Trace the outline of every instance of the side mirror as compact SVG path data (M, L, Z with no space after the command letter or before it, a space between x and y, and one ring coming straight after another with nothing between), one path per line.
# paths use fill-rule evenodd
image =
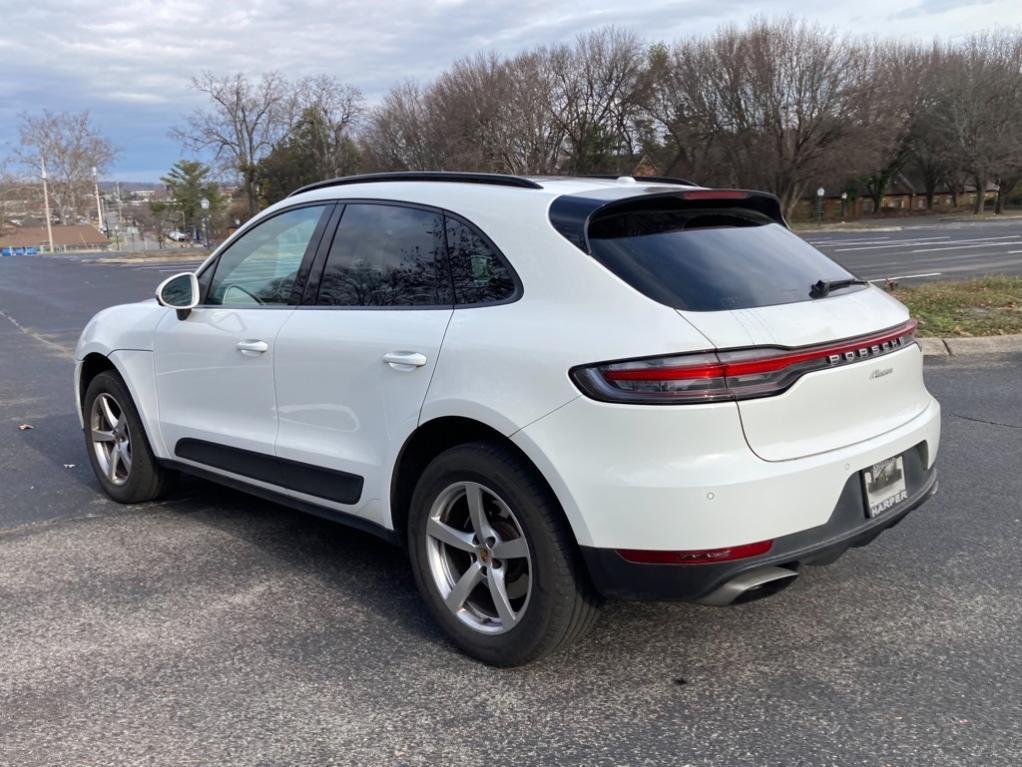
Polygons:
M184 319L189 315L190 311L198 305L200 296L200 290L196 274L189 272L185 272L170 277L162 282L156 290L156 299L160 305L176 309L179 319Z

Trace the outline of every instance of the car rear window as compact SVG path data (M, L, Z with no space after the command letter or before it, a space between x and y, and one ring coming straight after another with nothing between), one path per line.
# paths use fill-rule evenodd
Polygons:
M596 214L587 229L592 255L612 272L650 298L674 308L695 311L735 310L810 300L810 286L820 280L829 281L849 279L852 275L792 232L763 213L739 207L701 205L689 207L681 200L660 198L637 205L633 203ZM839 292L863 289L854 285Z

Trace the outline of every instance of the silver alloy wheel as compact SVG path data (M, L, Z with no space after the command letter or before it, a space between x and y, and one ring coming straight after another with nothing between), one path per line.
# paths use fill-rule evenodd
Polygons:
M101 472L111 484L119 486L126 484L130 476L132 457L130 434L125 413L117 401L109 393L101 393L94 400L91 408L89 424L91 442Z
M509 631L520 621L528 605L532 590L532 566L529 548L518 520L508 505L492 490L478 483L465 481L452 484L440 493L432 506L426 528L427 559L434 583L449 610L470 628L485 634L499 634Z

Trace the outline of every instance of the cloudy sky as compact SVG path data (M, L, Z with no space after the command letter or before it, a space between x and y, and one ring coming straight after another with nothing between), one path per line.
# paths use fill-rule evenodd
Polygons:
M483 49L509 53L538 44L571 40L578 32L608 24L627 26L647 37L669 40L710 31L723 22L742 22L757 14L772 16L796 14L853 34L886 35L925 40L938 36L949 38L1002 25L1022 25L1022 0L800 0L516 0L510 3L493 0L276 0L0 0L0 158L17 138L17 115L42 110L91 110L96 123L121 149L112 175L122 180L156 180L180 155L180 148L166 133L198 101L187 83L201 69L254 75L273 68L293 77L327 73L359 86L372 101L394 83L409 78L430 79L454 59Z

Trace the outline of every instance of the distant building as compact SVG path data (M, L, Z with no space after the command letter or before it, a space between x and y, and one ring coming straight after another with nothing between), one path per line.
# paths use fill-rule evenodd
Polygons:
M140 207L148 204L155 199L157 190L153 189L139 189L131 192L127 204L134 207Z
M106 249L110 244L109 239L92 225L52 225L54 248L59 251L88 250ZM16 227L0 230L0 251L34 248L40 249L47 248L49 244L47 230L45 226Z

